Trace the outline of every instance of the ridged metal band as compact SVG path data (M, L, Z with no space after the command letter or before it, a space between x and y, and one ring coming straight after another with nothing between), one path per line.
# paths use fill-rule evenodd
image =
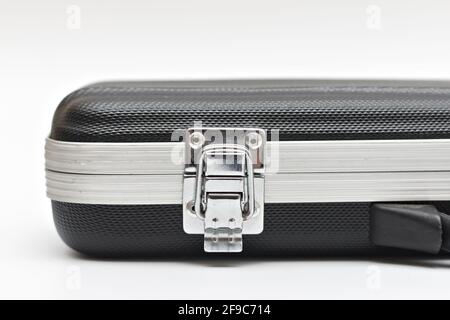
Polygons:
M450 171L450 139L418 139L416 140L365 140L333 141L295 141L267 142L266 163L266 173L344 172L437 171ZM184 143L171 142L167 143L88 143L66 142L47 139L46 146L46 169L59 172L86 174L182 174L184 167Z
M265 187L265 199L267 203L302 202L350 202L450 200L450 139L425 140L379 140L268 142ZM181 204L184 143L84 143L64 142L48 139L46 146L47 191L50 198L56 201L92 204Z
M377 173L307 173L267 175L265 179L265 203L314 202L363 202L386 201L417 201L450 200L450 172L381 172ZM70 174L47 171L47 191L50 198L56 201L92 204L181 204L182 198L182 175L88 175Z

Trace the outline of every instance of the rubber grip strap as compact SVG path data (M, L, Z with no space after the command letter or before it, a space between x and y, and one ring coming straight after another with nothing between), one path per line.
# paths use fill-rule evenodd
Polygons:
M370 217L370 232L371 240L374 245L419 251L433 254L437 254L441 251L450 252L450 216L444 213L438 211L434 205L424 204L403 204L377 203L371 206Z

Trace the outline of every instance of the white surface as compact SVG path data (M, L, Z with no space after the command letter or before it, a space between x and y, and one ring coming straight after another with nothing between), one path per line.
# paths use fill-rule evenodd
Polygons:
M105 79L293 78L359 78L450 79L449 39L450 27L450 2L446 1L370 1L301 1L293 0L263 1L136 1L43 1L1 0L0 20L0 141L2 148L0 190L2 197L0 206L0 298L7 298L335 298L450 298L450 265L448 261L378 262L365 259L349 261L343 260L231 261L161 261L123 262L85 260L71 253L59 239L53 226L49 201L45 198L44 177L44 139L49 131L52 114L59 101L69 92L87 83ZM81 23L68 17L81 8Z

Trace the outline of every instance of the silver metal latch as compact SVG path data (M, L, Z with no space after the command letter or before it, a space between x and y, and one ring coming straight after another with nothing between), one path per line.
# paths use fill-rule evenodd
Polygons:
M196 234L204 234L204 251L209 252L242 252L242 234L260 234L263 230L264 192L264 153L266 139L264 131L259 129L228 129L206 128L194 128L186 130L185 145L185 167L183 185L183 225L185 233Z

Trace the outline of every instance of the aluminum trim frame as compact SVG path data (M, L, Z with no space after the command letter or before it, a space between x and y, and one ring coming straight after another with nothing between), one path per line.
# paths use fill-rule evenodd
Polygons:
M366 202L389 201L425 201L450 200L450 139L419 139L413 140L290 141L267 142L266 158L265 203L312 202ZM181 204L184 161L184 143L173 142L165 143L88 143L66 142L47 139L46 146L46 161L47 193L50 198L57 201L90 204Z
M314 202L367 202L390 201L427 201L450 200L450 172L379 172L375 173L308 173L265 175L265 203ZM71 174L46 171L48 197L56 201L89 204L109 204L113 205L132 204L182 204L182 175L95 175Z
M266 155L266 173L343 172L428 171L450 171L450 139L424 139L400 140L356 140L324 141L268 141ZM46 142L46 169L59 172L82 174L181 174L184 167L184 143L180 142L156 143L83 143L59 141L48 138Z

